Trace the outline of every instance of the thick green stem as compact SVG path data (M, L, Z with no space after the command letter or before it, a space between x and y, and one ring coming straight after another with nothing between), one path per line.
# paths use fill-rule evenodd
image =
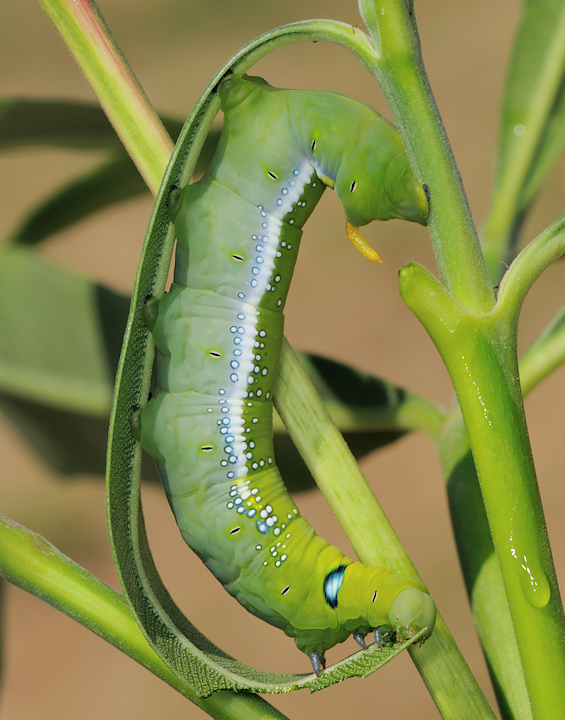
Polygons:
M415 30L413 17L403 0L359 0L360 8L375 43L378 58L371 70L379 82L390 106L417 177L429 187L431 212L429 225L441 279L457 300L474 312L488 312L494 306L494 296L461 180L422 62L418 37Z
M527 432L517 369L516 346L516 315L506 312L507 304L503 303L499 312L477 317L465 311L429 273L413 263L401 271L401 291L405 301L426 328L438 348L451 375L467 429L491 532L504 583L534 716L547 720L565 717L565 652L563 626L563 610L551 555ZM518 274L516 285L526 287L528 283Z

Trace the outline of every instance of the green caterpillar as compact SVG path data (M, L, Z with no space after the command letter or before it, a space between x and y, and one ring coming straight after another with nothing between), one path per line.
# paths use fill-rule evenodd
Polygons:
M159 389L140 414L140 443L156 460L182 536L224 586L250 612L285 631L309 657L317 674L324 668L324 651L352 635L363 648L366 634L373 629L380 644L387 635L406 638L426 627L428 638L435 623L435 606L424 585L410 578L351 560L316 534L290 499L274 461L272 439L272 395L283 333L283 310L304 225L326 187L333 187L343 207L350 238L366 256L379 259L358 234L358 227L376 219L402 218L426 225L429 205L424 187L414 179L395 128L366 105L333 93L275 89L258 78L226 77L218 90L225 119L219 146L202 180L170 194L169 210L177 235L174 283L160 301L153 301L149 319L157 350Z

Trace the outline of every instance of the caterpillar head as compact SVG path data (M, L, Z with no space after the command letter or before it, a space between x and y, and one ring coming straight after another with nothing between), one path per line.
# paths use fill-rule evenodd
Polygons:
M246 101L256 90L258 86L263 88L267 87L271 87L264 79L254 76L240 76L231 74L224 77L220 82L218 88L221 102L221 106L224 113L234 109Z
M429 208L428 198L424 186L415 179L399 138L391 126L381 126L363 133L359 142L342 155L339 169L336 176L334 189L342 205L347 221L357 228L374 220L402 219L426 225L428 220ZM382 138L383 131L392 134L389 138Z

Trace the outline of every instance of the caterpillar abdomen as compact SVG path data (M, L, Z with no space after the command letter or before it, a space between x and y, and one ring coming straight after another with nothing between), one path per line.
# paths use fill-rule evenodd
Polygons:
M158 304L158 314L152 329L158 353L159 389L141 413L141 442L156 460L182 536L233 596L252 612L294 637L299 648L310 654L317 672L325 650L355 633L356 639L384 623L409 632L434 625L435 607L423 584L381 568L368 568L351 560L316 534L291 501L275 464L272 441L272 396L283 333L283 311L304 224L327 185L335 186L348 220L360 224L376 218L402 217L426 223L427 202L423 188L412 176L395 130L371 109L344 97L314 92L314 111L309 116L305 92L277 90L250 80L232 77L219 87L226 121L216 155L202 180L172 194L170 209L177 236L174 284ZM316 107L333 107L334 117L318 117ZM362 160L360 169L350 162L349 153ZM351 143L357 125L362 137ZM376 135L381 143L376 154L373 149Z

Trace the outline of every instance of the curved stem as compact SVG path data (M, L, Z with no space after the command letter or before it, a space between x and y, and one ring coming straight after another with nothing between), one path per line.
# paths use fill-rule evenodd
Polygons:
M520 310L525 297L535 281L548 266L565 253L565 216L562 216L525 247L510 266L504 276L500 284L498 298L493 317L504 318L508 321L517 321Z
M0 574L14 585L38 597L80 623L134 659L212 716L224 720L239 720L243 717L255 720L270 718L274 720L286 720L284 715L257 696L246 693L217 692L206 698L199 697L190 686L176 675L171 670L150 647L141 632L124 597L68 558L41 536L0 515Z

